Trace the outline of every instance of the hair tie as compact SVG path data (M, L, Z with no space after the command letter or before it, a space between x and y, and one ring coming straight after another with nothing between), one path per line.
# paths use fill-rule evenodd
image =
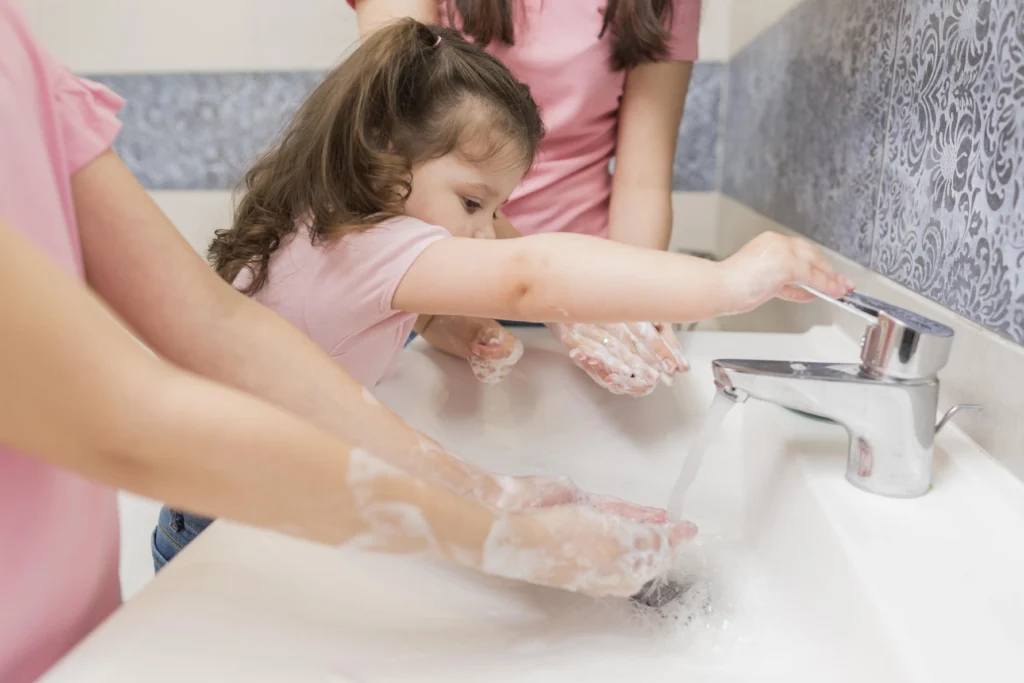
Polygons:
M439 46L442 40L440 35L437 35L435 40L432 46L433 47L435 48Z

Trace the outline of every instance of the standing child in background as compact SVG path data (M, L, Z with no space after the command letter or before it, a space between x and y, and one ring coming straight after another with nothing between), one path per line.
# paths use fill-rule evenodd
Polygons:
M500 59L520 81L528 85L541 110L547 133L532 171L503 208L495 227L499 237L555 232L581 233L657 250L668 249L672 228L672 180L676 141L697 48L701 9L699 0L347 0L356 9L362 37L396 18L409 17L428 23L446 23ZM596 324L592 322L548 325L573 360L599 384L613 393L643 396L688 368L671 326L646 322ZM501 328L492 320L439 317L432 320L424 337L439 349L458 354L479 330L495 336Z
M452 30L403 19L374 33L308 97L276 144L248 172L232 228L217 233L210 257L221 277L292 322L368 388L390 369L419 315L481 316L545 322L663 320L684 322L747 311L776 296L805 302L811 296L788 285L802 282L839 297L851 288L808 241L765 233L723 263L624 245L586 235L542 234L502 241L493 239L497 212L529 169L544 130L530 93L499 61ZM165 508L154 536L154 559L158 568L209 524L209 520Z

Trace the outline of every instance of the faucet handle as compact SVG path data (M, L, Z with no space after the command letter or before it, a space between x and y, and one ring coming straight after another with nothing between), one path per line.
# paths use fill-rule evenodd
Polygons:
M871 374L889 376L901 379L920 379L934 377L948 360L954 334L950 327L921 315L886 302L854 292L837 299L809 287L801 286L807 291L863 319L869 325L862 341L861 356L863 370Z

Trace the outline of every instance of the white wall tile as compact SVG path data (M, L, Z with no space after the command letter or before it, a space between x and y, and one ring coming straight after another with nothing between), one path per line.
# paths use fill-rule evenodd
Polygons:
M232 202L231 193L227 191L152 191L150 195L193 247L204 256L216 230L230 226L232 215Z
M358 39L355 14L344 0L21 0L22 6L38 37L76 72L87 73L322 69L334 64Z
M776 23L784 15L805 0L731 0L730 16L728 33L729 39L728 57L734 55L765 30ZM847 0L854 3L860 0Z
M731 6L736 0L703 0L701 24L699 42L699 57L701 61L727 61L731 55L730 36Z
M715 253L717 246L718 214L721 195L716 192L674 192L672 196L673 216L673 228L670 249L675 250L698 251Z

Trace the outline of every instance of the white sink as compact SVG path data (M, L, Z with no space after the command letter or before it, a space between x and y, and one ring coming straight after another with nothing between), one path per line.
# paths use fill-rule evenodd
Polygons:
M888 500L856 490L843 479L847 435L842 429L751 400L729 413L686 502L685 512L702 530L679 569L694 583L685 602L659 613L621 600L600 600L483 576L416 558L377 556L319 546L219 521L59 667L49 680L386 681L867 681L1020 681L1018 646L1024 639L1024 488L953 429L938 439L936 489L919 500ZM641 399L611 397L574 368L543 331L525 331L528 352L511 378L495 388L476 383L465 364L428 350L422 343L412 346L377 394L410 422L466 458L508 474L555 472L569 475L583 488L662 507L713 393L709 361L722 356L847 361L853 353L834 329L817 329L806 335L691 333L685 343L694 370L674 386Z

